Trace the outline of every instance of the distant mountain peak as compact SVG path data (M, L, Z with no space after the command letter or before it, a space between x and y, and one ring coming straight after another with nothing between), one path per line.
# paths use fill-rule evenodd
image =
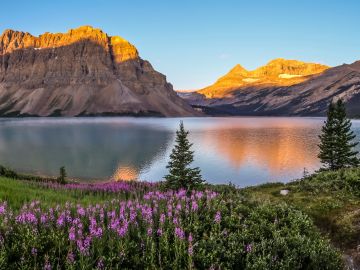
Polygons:
M273 59L269 61L268 62L265 66L275 64L287 64L289 65L293 63L305 63L302 61L291 59L280 58L276 58L274 59Z
M209 98L213 98L215 97L220 98L228 96L233 90L240 89L243 87L247 87L250 85L257 85L264 84L268 85L287 86L296 84L302 82L308 78L309 76L321 73L329 68L328 66L316 63L309 63L296 60L290 60L282 58L277 58L270 61L265 65L251 71L247 70L239 64L235 66L225 75L221 77L212 85L198 91L200 93Z
M242 65L238 64L236 65L229 71L234 73L244 71L248 72L247 71Z
M94 31L94 30L99 32L103 32L100 28L96 28L90 25L82 25L84 26L80 26L76 28L71 29L68 31Z
M330 68L321 64L307 63L294 60L276 59L271 61L266 65L253 71L249 71L249 75L254 76L249 78L225 76L214 84L195 93L188 94L181 96L191 104L202 108L204 112L214 115L272 116L284 116L288 115L305 116L326 116L328 105L334 100L341 98L344 102L349 116L359 118L360 114L360 60L350 64L344 64Z
M286 59L282 58L277 58L270 61L264 66L260 67L254 71L256 74L267 75L274 75L276 76L282 74L296 75L300 75L304 76L316 74L324 71L330 67L328 66L316 63L302 62L304 61Z

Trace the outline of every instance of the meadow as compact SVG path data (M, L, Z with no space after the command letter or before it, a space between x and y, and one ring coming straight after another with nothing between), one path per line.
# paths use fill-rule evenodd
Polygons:
M48 182L38 182L0 177L0 243L0 268L15 269L239 269L341 269L351 262L356 263L360 236L359 213L360 169L349 169L336 172L323 172L286 184L276 183L242 189L229 185L206 185L200 190L189 192L183 190L165 191L160 184L137 182L122 182L87 184L70 183L65 185ZM285 196L279 194L282 189L289 190L289 194Z

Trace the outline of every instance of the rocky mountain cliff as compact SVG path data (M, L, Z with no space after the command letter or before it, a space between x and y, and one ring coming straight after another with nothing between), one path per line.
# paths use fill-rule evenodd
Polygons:
M247 71L240 66L236 66L226 75L221 78L213 85L192 93L183 93L179 94L195 107L199 107L209 114L232 115L264 115L269 116L274 115L325 116L328 104L334 99L341 98L345 101L349 115L353 117L360 117L360 61L349 65L346 64L331 68L320 64L306 63L293 60L276 59L270 62L265 66L252 71Z
M116 36L110 36L99 29L87 25L64 33L45 33L37 37L27 33L6 29L0 37L0 116L53 116L108 115L148 115L171 116L188 116L198 114L173 91L172 85L167 82L165 76L154 70L149 62L140 58L137 49L123 38Z

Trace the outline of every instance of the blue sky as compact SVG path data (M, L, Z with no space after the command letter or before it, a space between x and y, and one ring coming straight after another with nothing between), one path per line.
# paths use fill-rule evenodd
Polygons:
M236 64L239 63L248 69L253 69L277 57L324 63L332 66L360 60L360 1L354 0L311 0L264 1L257 0L239 1L225 0L220 1L206 0L157 0L134 0L102 1L98 0L76 1L35 1L5 1L1 3L0 32L8 28L26 31L36 35L46 32L63 32L81 25L91 25L102 29L111 35L123 36L137 47L142 58L149 60L157 70L165 74L175 89L197 89L212 83Z

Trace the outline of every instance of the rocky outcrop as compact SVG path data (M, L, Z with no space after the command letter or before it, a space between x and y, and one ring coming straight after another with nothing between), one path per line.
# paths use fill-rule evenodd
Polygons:
M155 71L149 62L140 58L137 49L123 38L116 36L109 36L101 30L87 25L64 33L46 33L36 37L28 33L10 30L6 30L0 37L0 116L22 116L26 115L43 116L116 115L139 115L188 116L198 114L185 102L177 96L172 87L166 80L165 76Z
M346 64L331 68L316 64L304 65L296 61L300 65L285 66L279 62L286 63L283 61L279 61L275 60L275 66L268 70L274 61L270 62L267 66L256 70L255 74L266 74L262 79L256 82L241 83L240 85L217 92L218 86L214 85L191 94L179 94L193 105L200 108L209 114L232 115L275 116L299 115L300 116L322 116L326 115L327 106L331 101L341 98L345 101L348 113L352 117L360 117L360 61L352 64ZM211 91L217 93L226 93L211 96L205 91ZM236 75L231 80L242 80L242 76ZM296 75L294 78L290 75ZM240 71L242 75L244 71ZM229 74L233 73L231 70Z

